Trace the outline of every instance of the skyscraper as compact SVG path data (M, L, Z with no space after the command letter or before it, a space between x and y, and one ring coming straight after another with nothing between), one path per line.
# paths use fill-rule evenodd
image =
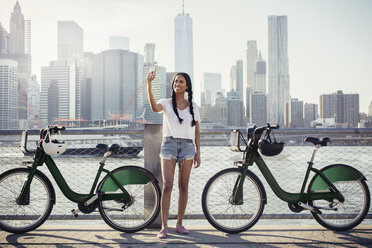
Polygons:
M27 94L28 102L28 120L34 125L30 127L39 127L40 107L40 88L39 84L36 79L36 75L33 75L29 78L28 83L28 90Z
M167 98L167 82L166 80L167 76L166 72L166 68L161 66L157 66L156 75L155 79L152 82L152 92L155 99L157 101L161 99ZM152 122L152 123L161 124L163 120L163 115L152 111L148 99L147 89L144 89L143 98L144 113L144 117L145 121ZM151 43L146 43L144 50L145 54L144 55L144 72L143 77L145 82L147 75L152 68L155 64L155 44Z
M18 1L17 1L12 12L10 22L10 41L9 52L11 53L24 54L25 48L25 26L23 14L21 13L21 9Z
M78 59L82 57L83 51L83 30L76 22L72 21L58 21L58 36L57 40L58 52L58 60L67 60Z
M328 94L322 94L320 97L320 118L334 118L336 123L343 124L347 126L356 127L358 122L360 121L359 106L359 94L344 94L340 89L336 93Z
M25 48L24 53L27 54L31 54L31 20L25 20Z
M155 44L151 43L146 43L145 45L144 52L145 56L144 57L144 64L147 66L153 66L155 63Z
M256 89L254 87L256 67L256 63L258 58L257 43L255 40L248 40L247 43L246 57L247 61L246 69L247 71L247 78L246 87L250 87L254 92Z
M293 98L291 99L285 103L284 118L284 123L286 127L295 128L303 127L303 101L299 101L297 98Z
M143 111L143 80L144 74L143 55L126 50L106 50L93 56L92 71L92 81L91 85L92 93L91 100L92 120L103 120L111 118L121 118L125 116L129 119L136 119L137 115L141 115Z
M230 126L234 126L236 127L243 126L244 114L244 105L243 100L241 100L237 92L232 91L227 93L227 125Z
M193 32L192 19L189 14L184 12L184 5L181 13L177 15L174 20L175 30L174 34L175 40L175 72L184 72L188 73L193 83Z
M18 129L17 111L16 106L17 108L17 84L18 86L17 77L17 62L13 60L5 59L0 59L0 129Z
M243 60L237 60L235 66L234 64L231 68L230 75L230 87L233 87L229 90L234 90L239 98L239 99L243 101L244 92L243 87Z
M47 66L41 68L41 82L40 105L40 117L42 126L49 125L57 119L70 119L72 120L79 117L76 112L77 99L76 92L77 85L76 70L76 65L68 63L67 61L53 61Z
M266 61L264 61L260 51L259 56L259 57L256 63L256 69L254 74L254 78L253 91L257 92L261 92L265 94L266 94Z
M204 93L205 99L204 104L211 104L214 99L216 98L217 94L217 92L221 92L222 83L222 79L221 74L217 73L204 73L203 76L203 86L202 90Z
M267 98L265 94L261 92L253 92L250 96L250 101L249 105L250 109L250 116L247 116L249 120L249 122L258 126L266 125L267 123Z
M309 103L305 103L304 108L304 127L307 128L312 127L311 122L319 118L318 113L318 105L316 104Z
M27 127L27 107L28 101L27 96L28 88L28 81L31 74L31 58L30 54L25 54L25 22L18 0L15 5L11 14L10 23L9 41L8 46L8 50L3 50L0 54L0 59L8 59L17 61L18 65L17 75L18 83L17 87L18 91L18 98L16 106L17 110L17 115L18 127L22 129Z
M0 24L0 54L9 53L9 42L10 36L6 29Z
M273 15L268 17L268 111L268 122L273 123L284 124L284 103L290 100L290 82L289 77L288 54L288 41L287 20L287 16L277 16Z

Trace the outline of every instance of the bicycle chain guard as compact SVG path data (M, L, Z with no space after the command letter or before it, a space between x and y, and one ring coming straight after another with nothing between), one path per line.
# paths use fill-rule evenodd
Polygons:
M98 201L94 201L94 202L87 206L84 205L84 203L78 203L78 208L82 213L87 214L92 213L98 206Z
M298 203L295 204L289 203L288 204L289 209L293 212L298 213L304 210L304 208L302 208L302 207L298 205Z

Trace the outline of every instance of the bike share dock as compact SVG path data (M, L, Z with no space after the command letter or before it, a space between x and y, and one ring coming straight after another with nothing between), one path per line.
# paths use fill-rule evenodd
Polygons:
M89 221L84 225L51 225L46 223L36 230L23 234L13 234L2 231L0 233L0 247L115 247L372 247L372 225L360 225L351 231L343 232L336 232L330 231L318 225L263 225L257 224L248 231L238 234L227 234L219 231L208 225L187 225L187 219L184 223L190 231L190 235L182 235L177 233L172 222L169 229L169 233L166 239L161 240L156 237L159 229L147 229L134 233L126 233L118 232L106 225L89 225Z

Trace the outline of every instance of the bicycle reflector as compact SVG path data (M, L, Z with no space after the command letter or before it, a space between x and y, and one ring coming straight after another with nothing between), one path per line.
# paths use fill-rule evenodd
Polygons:
M275 141L276 142L272 142L266 139L262 139L258 141L258 146L261 153L262 154L266 156L273 156L277 155L281 153L284 147L284 143L282 142L278 143Z

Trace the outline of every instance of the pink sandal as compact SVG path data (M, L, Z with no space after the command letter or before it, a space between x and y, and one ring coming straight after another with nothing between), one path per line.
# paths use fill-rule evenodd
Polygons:
M162 229L157 235L158 238L163 239L167 237L168 230L166 229Z
M181 234L189 234L189 232L186 228L185 230L185 227L181 225L176 227L176 231Z

